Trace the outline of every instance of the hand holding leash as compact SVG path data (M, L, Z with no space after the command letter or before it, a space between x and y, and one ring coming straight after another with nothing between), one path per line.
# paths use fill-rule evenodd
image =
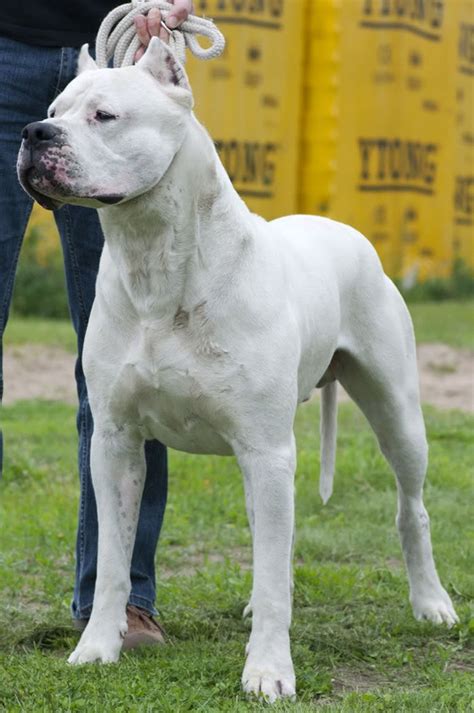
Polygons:
M107 67L109 60L113 58L114 67L132 65L141 44L140 34L137 35L138 28L135 23L135 18L153 12L146 24L153 29L158 18L156 10L160 12L160 23L163 19L170 34L170 46L181 62L185 62L185 52L186 46L199 59L210 59L221 55L225 45L224 37L211 20L189 15L175 31L166 23L169 16L171 24L178 23L186 9L181 3L176 6L164 0L132 0L132 2L120 6L111 11L103 21L99 29L96 41L96 56L98 67ZM212 43L209 48L203 49L196 38L198 34L209 38ZM143 38L147 39L148 31L144 31L143 21L138 20Z
M138 15L133 18L137 35L141 44L134 57L135 64L143 55L152 37L156 36L168 43L173 30L178 28L180 24L186 20L193 9L193 5L192 0L174 0L173 5L173 9L168 15L166 25L162 19L161 13L158 8L152 8L147 15Z

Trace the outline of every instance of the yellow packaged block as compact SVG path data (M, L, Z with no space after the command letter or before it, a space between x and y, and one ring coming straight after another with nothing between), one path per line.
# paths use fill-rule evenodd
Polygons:
M187 67L196 102L196 114L214 139L221 158L236 188L252 210L268 218L295 212L297 204L296 190L300 128L302 66L304 29L303 22L304 0L197 0L194 13L212 18L226 37L226 50L222 57L206 62L189 57Z
M455 163L452 192L453 228L453 255L474 268L474 121L473 117L474 103L474 4L468 0L459 0L456 4L457 13L456 20L456 76L455 85L456 93L455 116L455 146L454 159Z
M313 108L304 118L303 133L305 145L304 159L313 166L302 169L302 177L314 176L320 181L313 188L306 185L300 192L300 208L308 212L320 205L325 213L355 226L373 242L388 272L410 283L428 277L449 275L453 259L453 180L455 168L455 136L454 119L457 52L457 26L461 3L438 0L402 0L315 0L313 11L328 17L326 37L320 44L321 53L312 48L305 74L311 76L321 73L321 66L334 67L332 84L309 88L306 104ZM318 114L330 118L325 122L320 121L316 138L312 118ZM320 150L322 144L334 146L334 153ZM325 172L329 179L329 191L324 185ZM328 199L320 201L325 189ZM472 2L465 2L465 7L473 7Z

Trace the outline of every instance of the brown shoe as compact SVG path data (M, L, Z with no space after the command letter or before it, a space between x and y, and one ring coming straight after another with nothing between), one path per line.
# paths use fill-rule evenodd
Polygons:
M166 643L165 638L165 632L159 623L146 611L138 607L131 605L127 605L127 610L128 630L123 643L122 650L129 650L148 645L157 645ZM83 631L88 623L88 619L75 619L73 623L74 627L79 631Z
M138 607L128 604L127 608L128 630L123 643L122 650L129 650L148 645L157 645L165 643L165 632L159 623L146 611Z

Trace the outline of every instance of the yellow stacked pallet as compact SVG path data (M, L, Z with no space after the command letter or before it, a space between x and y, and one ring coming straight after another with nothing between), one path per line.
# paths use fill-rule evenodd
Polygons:
M341 65L340 45L341 41L341 0L319 0L308 7L307 24L304 37L305 51L305 68L302 87L303 99L299 185L299 205L305 213L316 214L327 214L335 196L336 184L336 159L339 124Z
M442 0L426 0L422 3L411 0L313 0L313 17L322 16L319 51L311 47L305 72L308 77L323 76L325 83L307 85L306 103L309 109L304 118L303 139L305 147L301 174L300 209L311 213L320 206L325 214L352 224L366 234L376 247L387 271L408 283L428 277L449 275L453 259L453 181L455 169L455 127L454 120L458 25L460 16L468 15L474 4L465 0L447 3ZM328 86L328 68L339 65L339 75ZM315 123L313 116L332 116L332 121ZM465 257L467 250L465 236L458 239ZM464 107L468 121L472 121L472 108L468 109L466 100ZM458 170L463 177L469 170L464 166ZM333 154L324 149L325 145L334 147ZM312 44L318 42L318 35L311 37ZM308 178L319 182L308 186Z
M455 147L454 156L455 164L452 193L453 203L453 249L455 258L459 258L469 265L474 266L474 243L473 239L474 223L474 62L474 3L470 0L456 0L456 43L457 47L455 75L456 104L455 109Z
M297 204L297 185L301 100L301 85L303 72L304 0L198 0L195 4L195 13L213 18L226 37L226 48L224 56L206 63L189 56L187 67L196 100L196 113L215 141L222 160L236 188L252 210L268 218L295 212Z

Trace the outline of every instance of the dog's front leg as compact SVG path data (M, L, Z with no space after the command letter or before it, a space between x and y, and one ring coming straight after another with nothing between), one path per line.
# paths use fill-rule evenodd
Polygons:
M113 662L118 660L124 636L127 630L126 607L130 590L130 567L145 476L145 461L143 439L125 429L115 433L106 432L96 424L91 444L91 469L98 514L98 550L97 573L93 607L90 619L76 648L69 658L69 663L76 664L94 661Z
M264 453L235 451L245 478L251 481L254 520L253 555L254 560L253 587L251 598L252 606L252 629L247 649L247 658L242 678L244 690L249 693L262 694L270 701L285 696L295 696L295 678L290 649L289 630L291 619L291 595L290 566L294 513L294 483L295 455L294 438L286 446Z

